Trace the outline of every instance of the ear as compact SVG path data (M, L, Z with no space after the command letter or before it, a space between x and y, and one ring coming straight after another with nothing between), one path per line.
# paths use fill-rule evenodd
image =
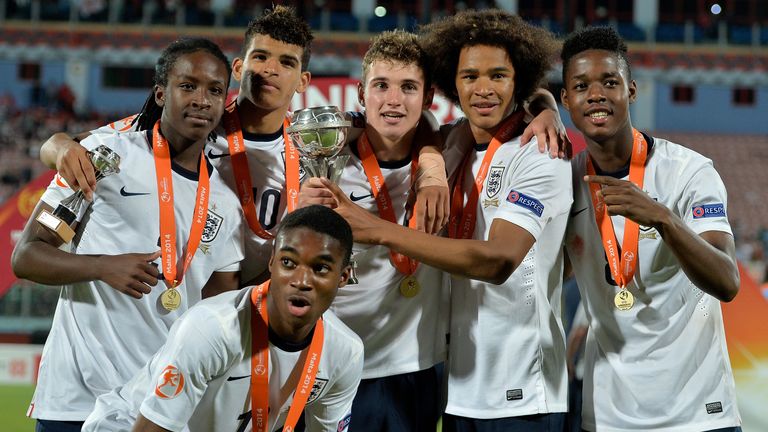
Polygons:
M629 103L631 104L635 102L637 98L637 85L635 80L631 80L628 87L629 93Z
M301 72L301 76L299 85L296 89L296 93L301 93L305 92L309 85L311 78L311 73L308 71L304 71L306 72Z
M434 87L430 87L426 92L425 94L423 108L425 110L429 110L431 107L433 103L434 91Z
M242 79L242 75L244 63L243 58L242 60L239 56L233 60L232 65L232 73L235 80L239 81Z
M357 85L358 93L358 100L359 104L363 107L365 107L365 91L362 80L361 82L358 82L358 87Z
M338 287L340 288L344 286L348 283L351 273L351 265L347 265L342 271L340 275Z
M561 88L561 102L564 107L567 111L570 111L569 105L567 92L565 88Z
M165 87L160 86L155 84L154 88L154 92L155 102L160 108L164 107L165 91Z

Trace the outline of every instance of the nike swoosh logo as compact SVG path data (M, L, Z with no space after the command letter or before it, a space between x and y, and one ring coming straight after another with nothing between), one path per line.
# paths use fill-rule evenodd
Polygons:
M216 159L230 156L230 154L229 153L225 153L215 154L209 148L208 154L207 154L209 159Z
M247 375L243 376L231 376L227 378L227 381L234 381L246 378L250 378L250 375Z
M579 214L586 210L587 210L588 207L586 207L570 214L570 217L574 217Z
M350 196L350 199L354 202L364 199L369 198L367 197L372 197L372 193L370 193L366 195L359 196L355 196L354 192L351 192L349 196Z
M123 186L120 190L120 195L126 197L135 196L148 195L151 193L132 192L128 192L125 190L125 186Z

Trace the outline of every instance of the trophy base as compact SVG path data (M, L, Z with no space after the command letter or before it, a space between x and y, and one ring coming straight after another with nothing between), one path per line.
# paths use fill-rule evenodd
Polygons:
M323 177L327 178L332 182L337 184L346 165L350 157L349 155L339 155L332 158L324 158L312 159L304 157L301 158L302 164L311 177Z
M70 243L76 233L70 226L47 210L43 210L37 217L36 220L44 227L50 231L66 244Z

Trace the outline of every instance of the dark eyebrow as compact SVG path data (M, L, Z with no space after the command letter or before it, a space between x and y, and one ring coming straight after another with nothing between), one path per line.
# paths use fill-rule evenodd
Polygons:
M316 255L315 259L326 262L331 263L335 262L334 256L331 254L321 254L317 256ZM298 255L299 253L297 249L293 247L289 246L284 246L280 248L280 252L286 252Z
M600 78L603 79L611 77L615 77L620 76L620 73L611 72L607 72L602 74ZM585 80L587 76L586 72L585 74L580 74L572 76L571 79Z
M190 81L197 82L200 80L199 79L193 76L184 74L179 76L180 81ZM223 81L217 80L213 80L213 84L221 85L225 85Z

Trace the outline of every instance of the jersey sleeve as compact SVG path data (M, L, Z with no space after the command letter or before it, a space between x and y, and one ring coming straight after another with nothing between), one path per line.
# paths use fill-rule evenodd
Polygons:
M148 366L149 385L144 390L144 398L140 405L139 412L146 418L161 427L174 431L183 430L203 396L211 380L225 373L237 360L233 354L233 344L239 344L240 335L230 338L219 323L219 317L204 307L190 309L173 327L166 343L154 356Z
M573 198L571 178L571 166L569 162L559 159L551 159L546 155L538 153L536 143L533 141L524 148L525 154L506 169L509 171L505 176L499 208L494 217L508 221L523 228L536 238L540 235L548 221L570 210ZM517 145L515 142L508 145Z
M679 202L678 211L685 224L698 234L708 231L719 231L733 234L727 218L727 193L722 180L710 161L708 161L693 173L684 188Z
M355 350L353 357L336 365L336 371L338 375L329 391L316 402L306 407L305 411L306 431L331 431L346 432L351 421L352 405L362 375L363 363L363 355L362 344L359 349Z
M132 124L133 120L139 115L137 113L132 115L124 118L110 123L102 126L96 129L90 131L91 134L112 134L119 133L137 131L137 125Z

